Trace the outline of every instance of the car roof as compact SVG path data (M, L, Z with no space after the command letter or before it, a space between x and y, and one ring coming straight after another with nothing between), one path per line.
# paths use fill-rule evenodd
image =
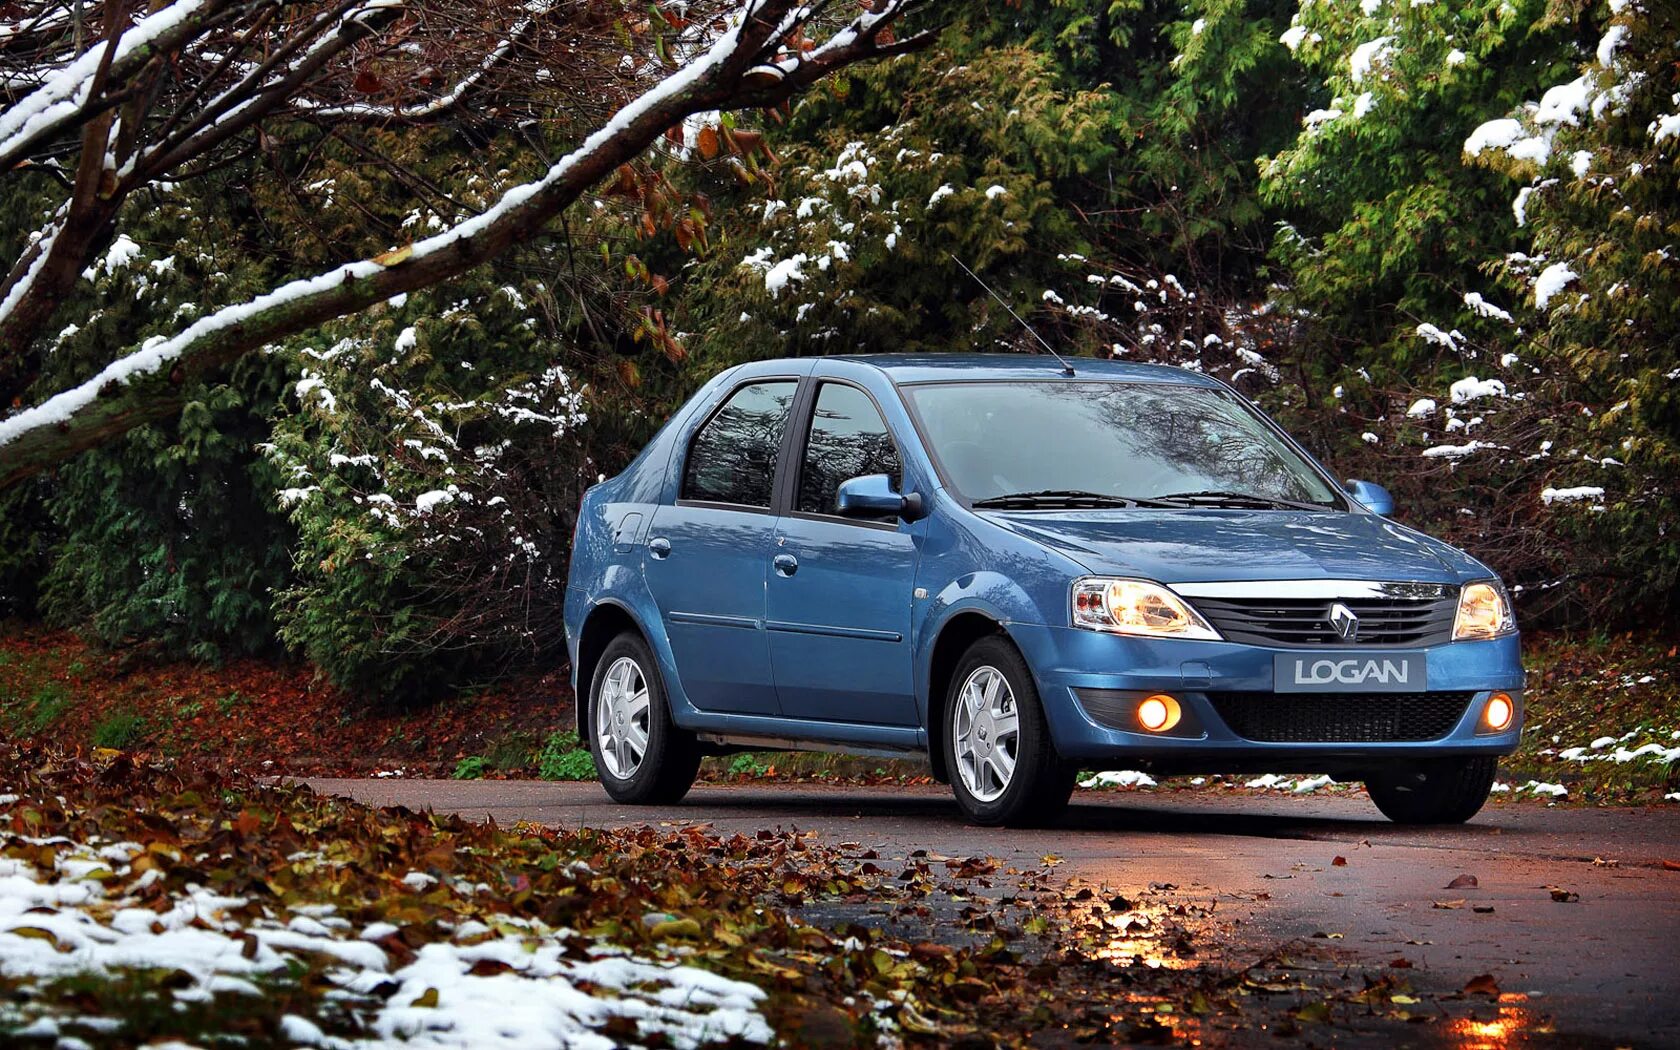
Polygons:
M794 365L809 366L825 362L852 364L877 369L899 384L963 380L1008 380L1081 381L1100 380L1218 387L1219 383L1197 372L1177 367L1070 356L1067 360L1076 374L1067 376L1052 356L1036 354L934 353L894 354L837 355L819 358L788 359L754 362L753 373Z

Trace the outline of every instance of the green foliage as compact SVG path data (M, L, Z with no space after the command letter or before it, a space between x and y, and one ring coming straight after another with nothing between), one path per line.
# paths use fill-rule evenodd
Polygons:
M451 775L452 779L461 780L474 780L483 778L489 765L487 757L474 755L460 759Z
M256 449L268 437L268 419L286 377L281 363L260 354L243 362L222 380L188 387L183 413L167 423L144 426L32 483L0 496L0 606L85 628L108 643L145 642L204 659L274 649L271 598L286 580L288 529L271 504L277 477ZM246 295L266 285L271 272L263 258L242 248L249 198L193 183L136 202L124 213L110 250L94 261L60 311L67 322L41 349L44 365L33 390L39 396L84 378L109 360L114 350L174 331L202 312L205 299ZM13 185L0 195L0 211L28 223L29 189Z
M0 713L9 732L23 737L41 734L52 728L69 709L71 702L70 691L62 683L50 681L42 683L27 691L0 698Z
M148 728L146 720L137 713L130 711L116 711L107 716L94 726L89 739L94 747L125 749L137 742L146 734Z
M851 70L774 114L724 114L712 134L744 148L652 155L549 233L465 278L320 327L190 392L187 411L0 496L0 615L45 615L114 643L142 642L205 658L284 645L356 694L411 699L556 658L570 518L583 487L622 466L672 409L721 366L765 356L883 351L1035 351L1035 344L956 263L967 263L1064 351L1180 364L1226 378L1275 413L1342 476L1375 476L1397 491L1405 520L1467 546L1520 586L1525 617L1632 617L1673 612L1680 565L1672 524L1680 507L1680 278L1674 262L1676 150L1651 138L1679 86L1674 10L1559 0L1307 4L1290 0L1020 0L1007 6L952 5L930 50ZM261 155L137 201L117 224L131 243L89 268L42 353L41 391L85 378L118 348L176 329L209 307L442 228L482 209L541 166L526 133L557 149L580 129L486 122L470 141L450 127L379 130L388 165L310 124L271 126ZM1583 71L1618 104L1551 128L1544 162L1462 150L1477 126L1507 114L1535 128L1534 100ZM22 171L0 191L0 248L16 249L43 220L49 181ZM1548 309L1533 303L1534 277L1564 259L1577 277ZM1450 404L1449 383L1498 378L1512 396ZM1604 487L1602 507L1544 501L1546 488ZM1591 61L1604 31L1626 28L1614 71ZM1423 397L1442 403L1438 413L1406 414ZM1526 226L1511 210L1525 188Z
M768 763L758 754L749 752L736 755L732 757L727 767L728 774L732 776L759 777L766 775L770 767Z
M46 500L51 491L50 483L39 477L0 493L0 617L29 617L37 615L41 580L51 562L56 530L46 507Z
M580 741L575 731L561 730L549 735L538 756L538 774L542 779L575 781L596 779L597 773L590 750L580 746Z
M268 435L263 415L276 395L280 373L271 362L236 368L232 382L205 390L202 398L189 403L175 424L141 427L112 445L83 456L61 469L47 507L60 534L51 565L43 579L42 608L53 622L85 626L107 643L141 639L201 659L273 649L272 592L287 578L289 529L271 505L279 475L251 447Z
M277 420L268 456L287 481L280 494L298 536L291 550L296 580L277 609L282 638L342 686L366 693L410 698L430 694L515 658L533 659L555 645L562 592L563 547L585 476L572 432L587 419L570 376L550 363L554 354L518 289L481 279L411 295L404 304L335 323L287 348L303 377L295 388L300 402Z

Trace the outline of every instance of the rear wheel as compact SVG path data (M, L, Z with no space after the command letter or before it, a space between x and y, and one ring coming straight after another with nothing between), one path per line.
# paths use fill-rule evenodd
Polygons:
M675 803L692 787L702 757L695 737L672 722L663 684L652 651L638 634L626 631L609 643L597 664L589 695L590 748L602 785L615 801L637 804Z
M1490 794L1497 767L1496 757L1438 759L1406 764L1383 770L1367 779L1366 786L1372 801L1385 816L1399 824L1458 824L1467 821L1481 809Z
M1056 753L1031 673L1017 649L1003 637L986 637L974 643L959 662L945 706L944 747L954 793L967 818L981 825L1033 826L1052 822L1066 807L1078 772Z

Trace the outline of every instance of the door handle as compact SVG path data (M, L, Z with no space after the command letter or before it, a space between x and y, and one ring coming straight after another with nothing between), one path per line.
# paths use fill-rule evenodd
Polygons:
M671 543L666 537L653 537L648 542L648 548L654 559L663 559L671 553Z
M778 574L790 578L798 569L798 560L794 555L787 553L776 554L773 560L773 564Z

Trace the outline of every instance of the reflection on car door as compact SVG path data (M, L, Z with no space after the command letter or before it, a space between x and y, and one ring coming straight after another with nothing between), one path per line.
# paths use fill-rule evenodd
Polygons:
M781 709L786 716L830 722L917 725L909 642L911 598L921 526L892 519L848 520L835 514L836 489L848 477L885 473L902 485L901 461L894 441L874 402L858 387L825 381L817 389L808 426L797 448L799 465L791 512L779 519L767 588L767 622L773 670Z
M697 431L684 459L677 503L658 508L648 533L647 580L669 637L680 683L689 701L701 710L774 715L778 709L765 630L765 589L775 519L771 510L776 466L797 384L795 379L753 381L737 389Z

